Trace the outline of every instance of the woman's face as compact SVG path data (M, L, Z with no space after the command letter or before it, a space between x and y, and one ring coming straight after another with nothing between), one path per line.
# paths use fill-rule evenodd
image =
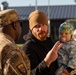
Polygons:
M48 32L48 25L44 24L39 24L37 25L32 29L32 33L37 39L42 41L46 39Z

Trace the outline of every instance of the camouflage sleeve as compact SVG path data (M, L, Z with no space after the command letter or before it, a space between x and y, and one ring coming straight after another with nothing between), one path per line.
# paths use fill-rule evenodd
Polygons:
M72 69L76 69L76 46L70 46L69 49L69 56L68 67L71 67Z
M4 49L5 52L4 53L7 54L3 58L4 58L3 63L4 64L3 67L4 69L3 69L3 72L4 74L3 75L30 75L30 63L27 56L24 54L23 50L16 49L12 47L12 48L11 47L6 47ZM8 51L7 50L8 50ZM7 53L6 53L7 52Z

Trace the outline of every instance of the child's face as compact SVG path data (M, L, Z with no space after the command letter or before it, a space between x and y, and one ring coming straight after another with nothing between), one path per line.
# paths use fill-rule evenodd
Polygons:
M60 32L59 36L59 40L64 43L64 42L68 42L71 38L71 34L67 32Z

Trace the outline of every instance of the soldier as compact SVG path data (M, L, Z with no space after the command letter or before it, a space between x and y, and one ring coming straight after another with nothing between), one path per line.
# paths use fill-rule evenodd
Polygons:
M17 13L14 9L8 9L6 10L0 11L0 75L30 75L30 63L28 59L28 58L23 51L24 50L22 50L16 45L14 41L16 41L19 37L21 32L20 21L20 20Z

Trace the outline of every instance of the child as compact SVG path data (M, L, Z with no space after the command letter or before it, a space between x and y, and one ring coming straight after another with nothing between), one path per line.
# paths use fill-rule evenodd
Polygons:
M65 22L61 24L59 28L59 38L60 42L62 42L64 44L62 48L58 51L59 56L58 57L58 62L59 68L56 73L56 75L57 75L62 71L65 69L70 73L73 75L76 75L76 41L74 41L72 37L73 31L73 27L70 23L66 22Z

